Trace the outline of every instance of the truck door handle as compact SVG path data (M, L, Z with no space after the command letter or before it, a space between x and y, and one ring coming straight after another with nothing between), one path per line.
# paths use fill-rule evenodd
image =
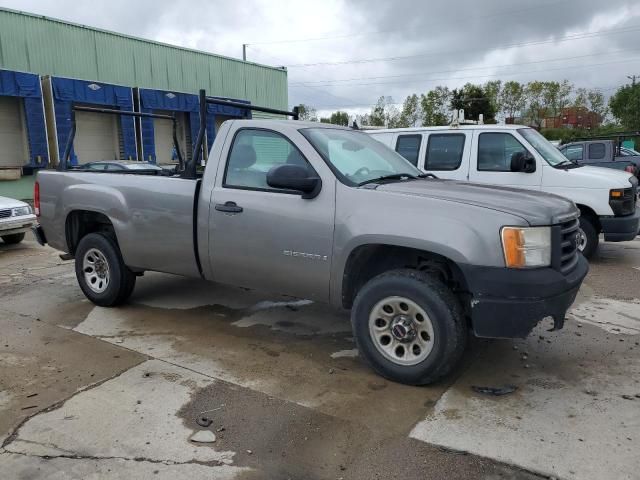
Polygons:
M239 213L243 211L243 208L237 205L234 201L228 201L223 204L215 204L215 210L223 212L234 213Z

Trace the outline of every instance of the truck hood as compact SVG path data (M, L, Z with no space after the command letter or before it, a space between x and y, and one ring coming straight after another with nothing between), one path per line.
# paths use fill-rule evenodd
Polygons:
M491 209L520 217L533 226L542 226L560 223L572 217L577 215L578 211L572 201L556 195L529 190L483 184L437 179L425 179L398 182L379 185L375 190L392 193L424 197L462 203Z
M550 187L577 188L593 188L604 189L627 188L631 186L629 179L632 175L630 173L605 167L583 166L576 168L566 169L559 169L549 166L544 166L543 177L543 185Z

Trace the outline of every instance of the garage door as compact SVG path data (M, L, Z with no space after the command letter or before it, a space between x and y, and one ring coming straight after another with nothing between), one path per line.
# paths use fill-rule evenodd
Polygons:
M156 160L158 164L166 164L177 163L177 158L173 154L173 123L169 120L156 118L154 121L154 132ZM186 114L183 112L176 112L178 141L180 142L180 149L184 156L187 153L185 149L186 141ZM156 111L156 113L160 114L170 115L174 112Z
M26 136L23 119L22 104L21 99L14 97L2 96L0 99L0 168L7 167L20 167L28 163L28 150Z
M118 119L116 115L101 114L93 112L88 112L76 111L76 135L74 141L74 150L78 158L78 162L81 164L93 161L109 160L120 159L118 133Z

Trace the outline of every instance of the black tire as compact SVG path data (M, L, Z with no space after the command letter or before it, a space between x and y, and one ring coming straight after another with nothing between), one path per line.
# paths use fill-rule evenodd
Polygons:
M25 233L17 233L19 234L15 234L2 236L2 241L3 239L4 243L9 245L13 244L17 244L24 240L25 236Z
M75 253L75 266L76 276L81 289L87 298L96 305L106 307L116 306L126 301L132 293L135 286L136 278L135 274L128 269L125 264L116 243L106 235L98 233L91 233L81 239ZM87 281L83 269L83 263L86 253L92 249L98 250L104 257L108 265L109 275L109 283L105 290L101 292L94 291Z
M597 230L592 219L587 216L581 216L579 220L580 224L580 228L584 234L584 240L585 242L583 250L582 248L582 253L585 257L589 259L594 255L598 248L599 242L599 235Z
M437 279L421 271L406 269L385 272L372 279L358 292L351 314L354 335L360 353L376 372L392 381L413 385L423 385L435 382L447 375L456 366L464 351L467 339L467 328L462 309L458 300L449 288ZM403 297L412 301L425 311L430 319L433 330L433 348L425 359L413 365L401 365L385 357L377 348L369 329L369 317L375 306L384 299L393 296Z

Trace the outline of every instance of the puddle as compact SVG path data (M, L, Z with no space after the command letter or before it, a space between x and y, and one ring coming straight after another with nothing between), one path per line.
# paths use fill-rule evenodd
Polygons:
M605 298L594 297L594 298L579 305L571 310L568 315L581 323L585 323L596 326L612 334L636 335L640 334L640 301L628 302Z
M330 355L330 357L335 359L336 358L353 357L357 357L359 353L357 349L350 349L348 350L342 350L335 352Z

